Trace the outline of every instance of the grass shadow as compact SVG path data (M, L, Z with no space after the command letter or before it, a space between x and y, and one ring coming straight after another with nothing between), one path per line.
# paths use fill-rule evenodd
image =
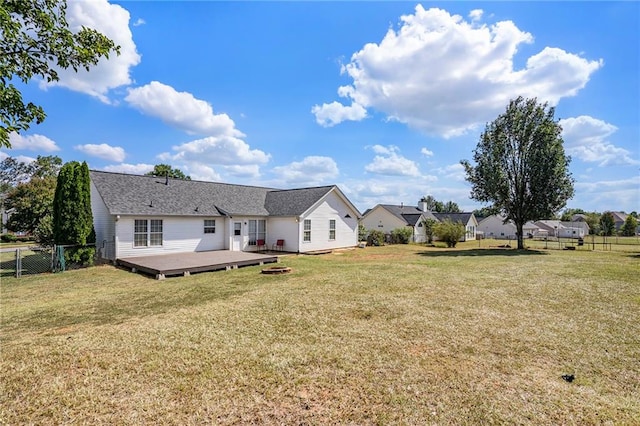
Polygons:
M519 256L542 255L548 255L548 253L544 251L528 249L523 250L513 249L486 249L480 248L476 249L460 250L445 248L441 250L435 249L436 250L418 252L417 254L421 256L436 257L444 256L453 257L466 257L489 256Z

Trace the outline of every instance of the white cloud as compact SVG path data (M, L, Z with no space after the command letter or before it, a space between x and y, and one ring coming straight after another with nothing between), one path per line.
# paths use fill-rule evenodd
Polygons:
M415 162L404 157L398 154L399 149L395 146L391 145L387 147L375 145L371 149L378 154L374 157L373 162L365 166L365 171L376 174L395 176L421 176L418 167Z
M353 102L350 106L346 106L335 101L330 103L324 103L321 105L313 105L311 112L315 115L317 123L324 127L331 127L344 121L359 121L367 117L367 111L363 106L357 103Z
M225 171L230 175L239 178L255 178L260 177L260 169L258 165L254 164L248 165L237 165L223 166Z
M273 167L273 173L289 185L320 185L336 178L339 174L339 170L335 161L331 157L317 156L309 156L298 162L293 162L285 166Z
M260 150L250 148L250 146L240 139L231 137L209 137L196 140L171 148L177 153L169 157L177 161L181 161L223 165L240 165L263 164L267 163L271 156Z
M466 173L464 168L461 164L458 163L450 165L434 170L435 174L436 173L440 176L445 178L448 180L460 181L461 182L465 181Z
M244 136L240 131L236 129L234 121L226 114L214 114L212 107L208 102L196 98L190 93L177 91L172 87L153 80L150 84L129 90L125 100L135 108L148 115L160 118L164 122L172 126L185 131L190 134L197 134L209 136L229 136L240 137Z
M588 182L575 182L576 196L571 200L571 205L588 210L603 211L609 210L624 211L638 211L640 204L640 176L636 176L628 179L623 179L606 181Z
M111 172L131 174L142 175L147 173L153 171L154 165L150 164L146 164L142 163L134 164L120 163L122 164L111 165L103 167L101 170Z
M9 134L9 141L11 145L11 149L17 149L35 151L43 151L48 152L59 151L60 149L54 141L45 136L37 134L29 135L24 136L14 132Z
M192 180L211 181L222 181L221 176L211 167L206 165L200 164L192 164L184 167L185 174L191 177Z
M640 160L632 158L632 153L623 148L617 147L606 139L617 131L617 127L598 119L588 116L580 116L560 120L559 123L563 129L562 135L564 140L567 153L573 157L586 162L596 162L601 166L624 165L635 165L640 164Z
M484 13L482 9L475 9L471 11L470 10L468 17L473 21L477 21L481 19Z
M109 90L120 86L131 84L130 68L136 66L140 61L140 56L137 51L129 26L129 12L121 6L112 4L105 0L84 1L80 0L70 0L68 4L66 15L70 30L76 32L83 26L95 29L111 39L115 44L120 46L120 55L110 54L109 58L102 58L96 66L91 67L89 73L84 69L79 69L77 73L72 69L62 70L58 72L60 80L56 82L41 82L41 87L45 88L51 85L61 86L96 97L106 103L110 103L108 96Z
M518 29L512 21L502 21L491 25L481 24L479 11L471 12L472 23L441 9L425 9L418 4L413 15L401 16L401 24L398 30L390 29L379 44L369 43L352 55L351 60L341 70L354 80L351 85L340 87L338 91L341 97L364 109L371 108L386 114L389 119L396 120L427 132L447 137L457 136L481 126L502 112L510 100L518 96L536 97L553 105L563 97L575 95L589 80L592 73L602 66L602 61L590 61L558 48L545 47L537 54L530 57L523 69L514 69L513 59L521 43L533 43L533 35ZM342 112L340 103L334 102L313 109L318 123L334 125L349 118ZM366 114L366 110L360 112L359 116Z
M423 147L420 152L421 152L421 154L427 157L431 157L435 154L430 150L428 149Z
M91 156L117 162L123 162L126 156L124 149L121 147L113 147L107 144L92 144L78 145L73 148L90 156Z
M146 21L144 19L140 18L138 18L133 24L134 27L137 27L146 24Z

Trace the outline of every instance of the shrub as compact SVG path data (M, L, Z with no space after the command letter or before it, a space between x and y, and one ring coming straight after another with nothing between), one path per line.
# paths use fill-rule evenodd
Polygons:
M11 234L4 234L0 236L1 241L7 243L11 243L16 242L17 238L15 235Z
M438 238L446 243L448 248L455 247L457 243L465 234L465 230L464 226L460 223L455 223L450 220L446 220L435 225L434 229L434 233L438 236Z
M382 231L376 230L370 230L367 236L367 244L369 245L376 246L380 246L384 245L385 241L385 235Z
M391 244L408 244L411 240L413 233L410 227L404 227L402 228L397 228L391 231Z

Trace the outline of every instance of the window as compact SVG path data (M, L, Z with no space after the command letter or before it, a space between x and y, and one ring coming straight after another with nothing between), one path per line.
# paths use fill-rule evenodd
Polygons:
M334 220L329 220L329 240L335 240L336 234L336 221Z
M308 219L304 220L304 224L303 241L308 242L312 241L311 240L311 220Z
M163 221L156 219L149 220L145 219L136 219L134 222L134 247L162 246L163 242Z
M144 247L148 246L148 241L147 237L148 231L148 220L137 220L136 218L134 225L134 247Z
M261 240L266 241L266 220L249 220L249 245L257 245L257 240Z
M234 225L234 236L241 236L241 226L242 226L241 222L235 222Z
M211 234L215 233L216 227L216 221L214 220L209 220L205 219L204 222L204 233L207 234Z
M163 239L163 220L151 220L150 239L150 246L161 246Z

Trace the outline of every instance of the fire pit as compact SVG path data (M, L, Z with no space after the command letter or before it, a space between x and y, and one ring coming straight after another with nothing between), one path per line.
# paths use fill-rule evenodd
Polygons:
M264 274L283 274L291 272L292 269L290 267L282 266L273 266L275 267L271 267L263 269L262 269L261 273Z

